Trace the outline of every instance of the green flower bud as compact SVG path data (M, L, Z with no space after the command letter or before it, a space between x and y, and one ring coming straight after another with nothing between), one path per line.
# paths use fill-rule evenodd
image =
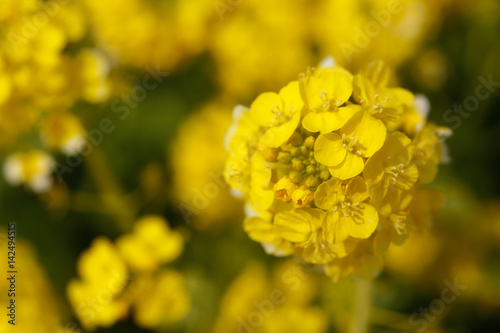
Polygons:
M308 165L306 169L306 171L308 174L312 174L316 173L316 166L314 165Z
M290 179L293 183L298 184L302 181L302 177L303 178L301 173L296 171L293 171L289 173L289 177Z
M305 184L305 185L309 187L309 188L316 187L318 186L320 182L315 176L311 175L306 179Z
M300 148L296 147L293 147L290 151L291 156L295 157L299 157L301 154Z
M325 181L329 179L330 177L331 176L329 171L327 170L323 170L322 172L321 170L319 177L323 180Z
M301 146L300 149L302 155L305 156L309 156L309 152L310 152L308 148L304 146Z
M310 149L313 149L314 148L315 138L312 136L308 136L304 141L304 146L305 146Z
M277 160L281 163L286 165L291 163L291 160L292 158L289 152L283 151L282 151L278 153Z
M305 169L305 165L303 163L301 159L295 158L292 161L292 165L293 169L300 172L304 170Z

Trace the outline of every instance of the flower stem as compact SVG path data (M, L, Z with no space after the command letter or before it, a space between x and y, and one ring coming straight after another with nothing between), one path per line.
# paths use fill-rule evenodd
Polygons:
M371 297L372 281L370 280L357 279L355 282L355 290L354 295L353 314L351 323L348 333L367 333L369 328L369 322L371 303Z
M103 155L95 146L94 151L85 158L85 162L88 170L96 185L101 193L101 199L104 204L117 223L117 227L123 232L127 232L131 230L133 223L135 211L133 203L127 200L123 191L113 174L109 168Z

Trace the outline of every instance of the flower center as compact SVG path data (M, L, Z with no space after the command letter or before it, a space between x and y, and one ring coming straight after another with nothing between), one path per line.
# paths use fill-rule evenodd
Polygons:
M359 141L357 140L353 137L352 136L348 138L345 134L342 134L342 144L345 149L349 152L354 154L358 154L359 156L363 156L363 154L359 148Z
M348 217L354 217L356 212L352 209L356 206L359 205L359 202L354 203L349 200L346 200L334 206L331 210L333 212L340 210L340 212L343 216Z
M385 168L385 175L390 183L390 184L403 188L407 188L412 186L414 182L407 173L405 173L407 166L401 163L400 165Z
M291 119L293 115L292 113L293 107L289 106L288 110L283 110L277 105L275 105L271 110L271 112L274 116L274 120L270 121L268 125L275 126L279 126L287 122Z

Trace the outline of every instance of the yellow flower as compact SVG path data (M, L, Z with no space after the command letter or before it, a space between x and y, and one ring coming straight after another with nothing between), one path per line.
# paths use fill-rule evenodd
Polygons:
M349 99L352 93L352 78L342 71L335 67L317 71L314 75L301 80L301 92L303 96L304 102L310 112L303 118L302 124L305 129L311 132L320 132L324 134L337 130L345 124L360 108L356 105L349 105L343 106Z
M294 203L296 207L300 207L301 208L309 206L309 205L313 200L314 193L306 186L303 185L294 192L292 197Z
M287 256L293 254L295 250L291 242L290 242L280 235L275 224L274 225L268 217L260 216L253 216L245 219L243 225L244 230L247 232L250 238L261 243L266 253L275 255L276 256Z
M203 230L219 228L226 223L232 223L240 219L242 206L229 192L229 185L224 181L223 174L224 166L229 154L220 143L224 141L225 134L232 121L230 110L233 105L224 99L220 98L206 104L198 111L189 116L179 129L177 138L167 152L171 160L173 172L173 187L172 191L173 197L177 199L179 207L187 222L192 222L195 227ZM242 156L235 156L232 168L234 173L247 168ZM240 183L241 178L235 174L231 181L233 185L239 184L244 187L243 181ZM236 147L234 141L231 146ZM246 152L242 152L243 157Z
M372 115L383 120L386 123L397 122L401 119L403 112L403 107L398 98L398 94L397 90L385 88L376 89L370 80L361 74L357 74L353 79L354 91L353 95L356 101L368 112Z
M136 224L132 233L120 237L117 241L117 246L121 254L131 268L137 271L154 271L162 264L167 263L177 258L183 250L183 241L182 236L178 232L170 230L166 221L161 216L149 215L141 218Z
M411 141L407 136L400 132L392 132L388 137L382 149L375 153L367 162L365 166L364 176L372 199L381 214L388 215L399 210L401 191L408 191L413 188L417 181L419 176L417 166L412 162L411 147Z
M67 295L78 317L85 328L92 330L100 326L104 327L108 327L112 325L126 314L129 305L126 301L120 298L121 294L128 282L128 271L124 262L115 246L106 238L101 237L93 241L91 248L84 252L80 257L78 264L78 270L81 280L71 280L67 287Z
M428 124L418 133L413 140L413 162L417 165L422 183L428 183L433 181L436 176L438 169L438 165L445 156L444 144L443 142L445 138L449 137L452 133L450 129L436 126L431 124Z
M350 275L354 275L360 278L368 280L375 279L381 271L383 267L383 262L381 257L375 253L372 245L366 241L362 241L357 247L349 256L330 262L325 268L325 274L332 279L332 281L336 282Z
M49 147L58 149L67 155L74 155L79 153L83 147L86 139L83 134L83 128L78 118L68 113L62 112L53 112L47 116L42 125L41 131L42 137Z
M15 241L16 263L15 263L17 271L15 282L15 297L13 297L9 291L11 288L11 281L7 272L0 282L0 288L5 291L0 294L0 301L4 309L3 320L0 321L0 332L9 332L18 330L24 333L51 333L63 328L66 319L66 312L63 308L45 269L41 264L34 246L26 240L22 238L18 234ZM7 258L13 255L8 248L8 230L2 226L0 229L0 254L3 258ZM15 304L16 318L11 317L9 308L11 299L15 299ZM2 269L5 272L9 271L7 259L2 264ZM8 322L12 320L15 325Z
M252 156L251 163L251 170L252 170L250 178L250 199L252 204L257 208L261 210L265 210L269 208L272 204L274 199L274 191L268 188L270 183L272 174L266 162L262 156L258 151Z
M180 320L186 316L191 307L191 298L186 289L185 280L181 274L172 270L165 270L160 272L155 276L144 275L138 278L131 287L135 289L137 297L134 302L134 318L138 326L149 329L153 329L172 322Z
M263 127L269 127L260 138L259 143L268 147L276 148L288 140L295 130L300 120L303 103L300 97L299 90L299 85L297 81L293 81L283 88L278 94L270 92L259 95L252 104L250 112L255 123Z
M390 243L400 243L405 239L415 220L426 221L433 211L425 205L419 206L420 200L412 201L419 184L431 178L441 158L443 139L448 133L447 129L424 125L425 116L412 125L416 134L411 139L399 130L405 130L413 122L401 119L401 115L416 107L413 94L401 88L386 88L391 77L388 69L383 62L372 63L352 80L351 74L328 58L321 63L319 69L309 68L299 79L288 84L278 93L265 93L258 96L249 110L240 106L227 137L226 146L231 154L226 165L225 177L232 188L239 191L247 206L244 228L251 239L261 243L267 253L279 256L294 254L306 262L327 267L327 274L335 280L353 273L370 279L381 270L381 257Z
M103 236L95 239L90 248L81 254L78 263L79 279L72 279L67 287L67 294L71 304L84 328L94 330L99 327L110 327L119 320L126 318L133 306L136 324L146 328L156 328L166 323L182 319L191 308L191 299L185 287L184 277L179 273L172 270L157 271L160 265L176 258L182 250L183 242L180 234L169 230L163 218L151 215L144 217L137 222L133 232L118 238L116 246ZM129 278L129 269L137 274Z
M354 177L363 171L364 165L364 159L371 156L382 147L386 134L386 129L382 122L374 118L367 113L360 111L349 120L345 126L340 129L340 133L330 133L320 135L316 141L314 155L317 161L324 165L329 167L329 171L333 177L344 180Z
M296 22L306 22L310 5L303 1L292 2L283 0L273 1L255 0L257 1L238 3L237 8L232 3L217 0L218 4L229 5L223 15L215 15L216 20L221 19L225 20L219 24L214 24L209 45L209 50L214 59L217 70L217 78L224 90L234 96L245 99L264 91L276 91L286 82L293 80L305 64L310 63L312 59L309 32ZM248 47L252 45L257 47Z
M324 231L327 240L332 243L344 242L349 236L355 238L366 239L374 232L377 226L379 217L375 208L372 205L362 202L369 198L365 182L362 177L356 177L343 186L340 181L333 179L321 184L315 193L315 204L320 208L328 211L324 223Z
M55 166L55 162L49 154L39 150L33 150L23 153L15 153L7 157L4 163L3 171L5 178L9 184L16 186L25 183L32 191L40 193L45 192L50 189L53 181L51 177L51 173Z
M273 191L274 189L274 194L276 198L285 202L289 202L291 200L297 189L297 185L293 182L292 182L288 176L281 178L274 186Z
M222 298L218 316L212 332L216 333L223 332L253 332L257 333L278 332L285 332L298 333L302 332L321 333L326 332L328 328L328 318L321 308L312 304L318 295L318 283L315 275L311 275L295 262L290 260L274 268L271 280L267 275L263 266L255 263L247 265L226 290Z

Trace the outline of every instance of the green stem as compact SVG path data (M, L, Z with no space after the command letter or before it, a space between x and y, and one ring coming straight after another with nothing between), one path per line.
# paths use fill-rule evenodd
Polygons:
M367 333L369 330L370 315L371 301L371 297L372 281L360 279L355 281L355 290L354 297L353 314L351 324L349 329L349 333Z
M117 223L118 228L123 232L127 232L131 230L136 212L133 203L127 200L124 193L113 174L108 167L108 166L102 153L94 146L94 151L85 158L86 166L101 194L101 199Z

